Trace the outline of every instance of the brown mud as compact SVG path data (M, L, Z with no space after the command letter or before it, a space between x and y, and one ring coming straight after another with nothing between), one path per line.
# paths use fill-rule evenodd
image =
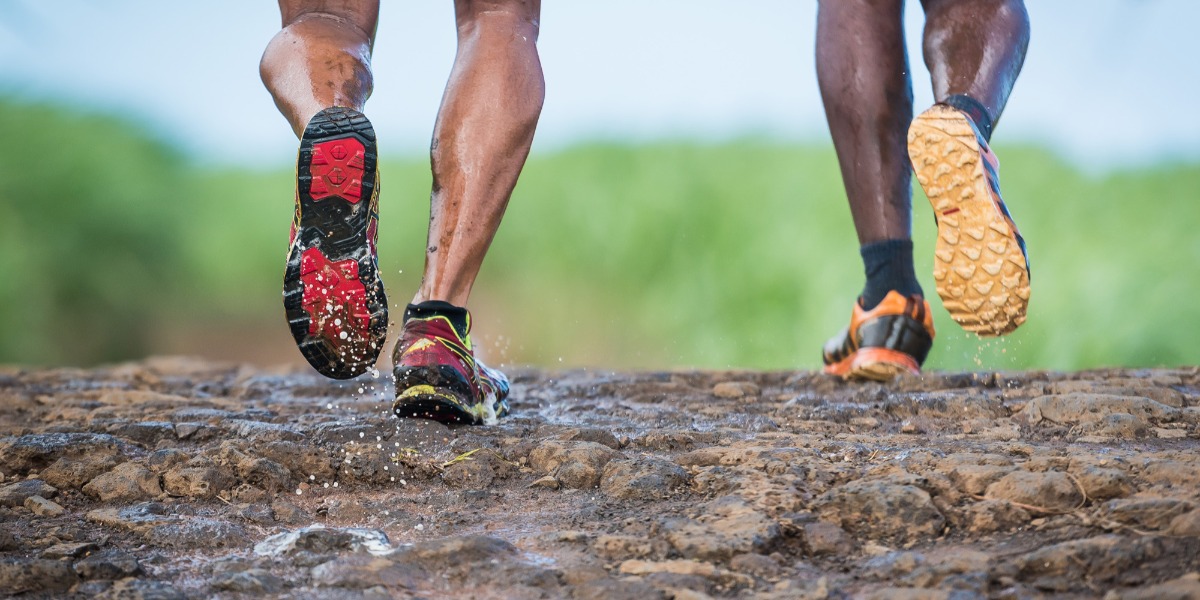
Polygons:
M0 592L24 597L173 598L731 598L1199 598L1200 587L1200 369L938 374L880 384L848 384L811 372L514 373L513 416L491 427L455 427L390 417L387 377L335 383L306 372L276 372L182 359L154 359L97 370L0 370Z

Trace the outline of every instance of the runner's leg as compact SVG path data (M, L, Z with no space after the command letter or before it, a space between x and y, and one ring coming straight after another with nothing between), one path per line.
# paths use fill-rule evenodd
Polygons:
M430 226L424 275L413 304L431 300L445 301L457 306L465 306L487 250L497 230L531 144L546 91L536 45L539 28L540 0L455 0L458 35L458 51L434 129L431 150L433 177Z
M922 0L926 15L923 47L925 61L932 77L935 100L941 103L954 96L966 95L981 104L987 114L985 124L975 118L986 138L990 137L991 129L1002 113L1024 61L1030 35L1029 17L1022 0Z
M377 24L379 0L280 0L283 28L269 43L260 63L260 75L276 104L299 138L312 116L325 108L341 106L361 111L372 90L370 59Z

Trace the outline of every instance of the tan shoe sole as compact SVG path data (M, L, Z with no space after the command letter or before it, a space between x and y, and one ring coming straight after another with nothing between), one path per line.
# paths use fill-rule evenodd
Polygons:
M966 116L957 110L943 106L935 106L914 119L908 134L908 151L915 173L937 216L938 230L933 272L937 291L951 317L965 329L981 336L998 336L1012 331L1025 321L1030 290L1027 263L1009 223L993 200L982 162L980 145Z

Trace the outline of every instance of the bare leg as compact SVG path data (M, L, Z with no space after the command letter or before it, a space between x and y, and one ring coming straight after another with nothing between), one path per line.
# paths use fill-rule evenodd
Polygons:
M438 300L464 307L487 250L497 230L530 148L546 90L536 46L539 28L540 0L455 0L458 35L458 51L435 127L430 151L434 179L431 200L431 217L424 275L413 303Z
M905 136L912 117L912 94L902 24L903 0L822 0L819 5L816 58L819 85L860 244L910 238L911 212L910 167L906 150Z
M924 57L931 74L936 101L943 102L952 95L966 95L983 104L993 124L999 119L1023 64L1030 35L1029 18L1022 0L922 0L926 15L924 37Z
M370 59L377 22L379 0L280 0L283 28L269 43L260 63L260 75L278 107L299 137L312 116L326 108L340 106L361 111L372 90Z

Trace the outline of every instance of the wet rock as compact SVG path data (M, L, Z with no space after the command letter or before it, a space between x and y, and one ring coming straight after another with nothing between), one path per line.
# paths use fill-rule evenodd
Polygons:
M596 538L592 545L592 549L601 556L610 560L624 560L634 558L645 558L659 556L665 553L666 545L658 539L641 536L617 535L601 535Z
M989 583L989 569L992 556L986 553L968 548L945 548L937 555L926 555L923 561L899 580L906 585L922 588L947 587L962 590L972 590L980 597L986 597Z
M16 536L6 527L2 524L0 524L0 551L18 550L21 546Z
M855 545L854 540L840 527L833 523L822 521L811 522L803 525L804 541L810 555L814 556L833 555L845 555L853 552Z
M601 489L607 496L621 500L651 500L663 498L687 484L688 474L679 466L669 461L651 457L640 457L632 459L622 459L609 461L602 472Z
M146 502L122 509L97 509L87 513L86 519L92 522L129 531L139 536L149 544L167 548L211 549L245 546L250 540L245 528L224 520L175 514L164 504L153 502Z
M247 484L269 493L283 492L293 490L292 473L285 467L269 458L248 458L238 464L238 477Z
M132 555L120 550L110 549L95 553L75 563L73 569L84 580L112 580L141 575L143 571L137 559Z
M186 600L187 596L168 583L142 579L127 578L116 581L104 592L96 596L97 600Z
M422 577L423 573L410 565L399 563L389 559L367 555L352 555L337 558L331 561L320 564L313 568L311 574L313 584L317 586L356 589L372 588L378 586L412 588Z
M155 497L163 493L158 476L143 466L135 462L126 462L119 465L111 471L94 478L82 488L83 492L102 501L136 501Z
M239 420L230 422L230 427L235 435L242 439L246 439L258 443L284 441L299 442L304 440L305 436L289 425L250 420Z
M1103 535L1090 538L1069 541L1042 548L1016 558L997 570L997 574L1007 574L1041 589L1053 591L1066 591L1082 586L1083 580L1101 584L1116 580L1128 570L1136 566L1163 556L1164 552L1162 541L1156 538L1129 538L1116 535Z
M978 533L988 533L1011 530L1022 526L1029 522L1031 517L1027 511L1006 500L984 500L970 505L966 510L965 525L970 531Z
M89 552L96 550L97 545L90 542L61 542L53 545L43 550L40 554L40 558L50 558L54 559L65 558L78 558Z
M564 440L577 441L583 441L599 443L615 450L620 450L622 445L619 439L609 430L583 427L584 428L573 428L560 437Z
M175 429L173 423L156 421L129 421L121 420L109 424L104 428L105 432L121 438L128 439L143 445L153 447L162 439L175 438Z
M51 518L60 516L66 511L62 506L39 495L34 495L25 499L24 506L36 515Z
M385 533L376 529L328 527L320 525L314 525L300 529L271 536L255 546L255 554L262 556L273 556L292 557L304 554L317 555L330 555L351 553L362 554L382 554L391 551L391 545Z
M442 474L442 479L448 486L463 489L479 490L487 488L497 476L495 470L488 461L478 460L466 460L448 466Z
M212 466L183 466L171 469L164 474L162 479L163 487L167 493L173 496L178 496L194 498L210 498L229 488L234 480L222 469ZM192 465L194 461L189 461L188 465Z
M1157 530L1166 528L1178 517L1193 510L1195 505L1190 501L1165 498L1132 498L1108 501L1103 508L1103 514L1113 521L1143 529Z
M77 579L69 564L60 560L15 558L0 559L0 589L7 594L16 595L33 592L64 592L69 589L76 583Z
M489 562L516 557L518 551L511 544L498 538L486 536L462 536L421 542L402 549L395 554L397 561L429 567L442 565L452 561L464 565L485 564Z
M908 574L927 561L922 553L907 551L894 551L879 555L870 559L863 565L864 575L872 579L881 580L892 580Z
M954 468L949 474L949 478L962 492L973 495L983 495L989 486L1017 468L1009 466L985 465L962 465Z
M937 590L903 587L884 587L872 591L862 596L863 600L953 600L950 590Z
M1022 412L1028 416L1029 422L1035 424L1045 421L1063 425L1096 422L1111 414L1118 413L1129 415L1142 422L1161 422L1174 420L1180 415L1179 410L1144 397L1081 393L1067 393L1069 394L1041 396L1030 401Z
M720 398L734 399L746 397L758 397L761 393L759 386L750 382L736 381L718 383L712 389L712 394Z
M684 557L705 560L727 560L736 554L755 552L768 554L779 540L781 533L778 524L737 497L724 497L702 505L698 519L668 518L660 524L667 540Z
M185 463L192 458L192 455L176 448L165 448L152 453L145 458L145 463L148 468L157 473L162 473L178 465Z
M530 483L527 487L532 488L541 488L555 490L560 489L560 483L554 476L548 475L537 479Z
M315 446L288 441L270 442L261 448L261 456L271 460L283 466L291 472L296 479L306 480L313 475L319 481L329 481L333 479L336 471L330 456Z
M1088 497L1093 500L1100 501L1127 496L1133 492L1133 487L1127 475L1122 470L1088 466L1073 471Z
M734 556L730 562L730 567L734 572L747 574L769 580L778 578L785 572L781 565L773 558L759 554L748 553Z
M624 579L598 578L583 582L573 587L571 597L575 600L666 600L667 596L661 591L642 581Z
M1157 584L1131 590L1124 590L1113 593L1114 600L1195 600L1200 597L1200 573L1193 572L1185 574L1181 577Z
M1179 536L1200 536L1200 510L1193 510L1176 517L1172 520L1167 529L1166 533L1170 535Z
M188 440L196 442L203 442L208 441L216 437L220 432L219 428L212 427L204 423L194 422L175 423L174 429L176 437L181 440Z
M1084 500L1079 488L1066 473L1053 471L1038 473L1026 471L1014 471L988 487L986 495L989 499L1000 499L1035 507L1048 512L1062 512L1078 508Z
M896 538L903 541L911 541L940 534L945 524L945 518L933 503L930 496L926 491L912 485L901 485L885 480L858 480L832 489L817 500L817 507L822 519L840 524L848 532L873 538Z
M619 572L626 575L645 576L657 574L690 575L712 580L728 587L753 585L753 580L748 576L719 567L711 563L693 560L672 560L658 561L626 560L619 567Z
M530 466L541 474L553 474L563 487L579 489L588 489L597 487L600 481L603 468L612 460L619 457L620 453L604 445L592 442L581 442L549 440L543 442L531 452L529 459Z
M41 470L63 457L116 457L122 454L129 448L128 444L110 434L74 433L45 433L25 435L15 438L0 438L0 465L4 465L5 471L23 473L32 470Z
M1098 441L1112 439L1133 439L1147 437L1153 433L1149 423L1144 419L1125 413L1113 413L1103 415L1098 420L1081 423L1076 431L1088 438L1080 438L1080 441Z
M214 577L211 584L217 590L249 594L275 594L283 590L284 584L282 579L263 569L254 568L243 571L221 573Z
M79 489L94 478L116 467L120 461L120 457L109 455L96 456L66 457L58 459L46 469L40 473L41 478L52 485L61 489Z
M39 479L30 479L0 486L0 506L14 507L23 506L28 498L35 496L52 497L57 493L57 489L43 481Z
M271 503L271 511L275 520L290 525L295 525L309 523L312 521L312 517L304 510L292 503L282 498L278 498Z

